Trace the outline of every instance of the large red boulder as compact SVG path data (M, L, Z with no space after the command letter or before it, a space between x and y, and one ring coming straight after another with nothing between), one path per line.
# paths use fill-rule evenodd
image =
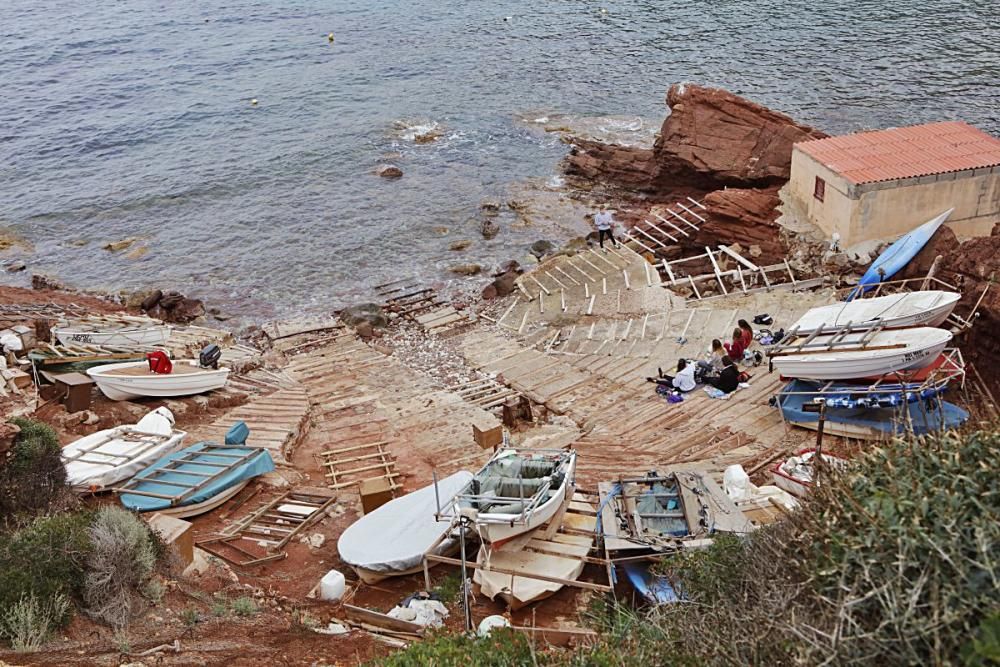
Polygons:
M753 261L764 265L780 261L785 256L785 250L779 239L778 226L774 223L781 213L776 209L780 201L776 187L764 189L743 189L733 188L711 192L705 198L703 202L707 209L703 214L706 220L697 234L697 247L739 244L745 251L751 246L759 247L761 252Z

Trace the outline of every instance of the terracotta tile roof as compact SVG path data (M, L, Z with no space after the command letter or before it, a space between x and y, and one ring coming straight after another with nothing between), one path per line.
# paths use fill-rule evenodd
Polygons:
M924 176L1000 165L1000 140L965 123L952 121L846 135L796 143L796 147L855 184Z

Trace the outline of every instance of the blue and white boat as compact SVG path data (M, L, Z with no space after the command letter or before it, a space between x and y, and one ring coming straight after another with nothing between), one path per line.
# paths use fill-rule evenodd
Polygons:
M905 234L883 251L869 267L858 283L858 287L851 291L846 300L850 301L854 298L872 289L881 282L885 282L908 264L921 250L954 210L952 208Z
M945 386L929 386L918 384L884 384L871 391L862 386L843 384L827 384L795 380L786 385L778 397L778 404L786 421L793 425L813 430L818 428L819 412L807 409L816 397L822 396L826 404L824 432L832 435L865 440L887 439L909 431L921 435L936 431L956 428L969 419L969 413L955 404L936 399L946 390Z
M238 493L251 479L275 469L274 463L267 449L249 447L244 444L249 431L243 422L237 422L227 435L224 444L200 442L160 459L134 477L125 485L117 489L122 503L128 509L140 512L155 511L177 517L195 516L214 509Z

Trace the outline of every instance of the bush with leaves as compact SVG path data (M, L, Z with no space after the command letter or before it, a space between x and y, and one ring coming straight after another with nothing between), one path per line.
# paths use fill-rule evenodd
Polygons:
M56 498L66 493L66 471L60 457L61 447L56 432L45 423L19 417L11 421L21 429L4 461L0 461L0 517L9 518L19 513L44 511Z
M0 634L9 640L13 649L19 652L29 652L38 650L68 614L70 603L66 595L58 594L43 601L33 594L24 596L0 616Z
M91 550L87 560L84 596L88 612L91 616L116 628L125 627L134 610L135 603L149 582L156 564L156 549L149 528L133 514L119 507L105 506L99 510L89 531Z
M78 512L37 519L15 532L0 536L0 614L4 614L24 599L33 596L40 600L50 600L58 597L77 598L82 594L85 575L85 566L90 549L88 530L93 515L89 512ZM68 608L58 620L58 626L69 620Z

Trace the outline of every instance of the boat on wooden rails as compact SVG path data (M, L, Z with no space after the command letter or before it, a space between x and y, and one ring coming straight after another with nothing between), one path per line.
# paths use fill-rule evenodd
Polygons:
M440 515L458 520L465 519L471 522L482 541L497 548L518 536L548 523L575 488L576 451L571 450L524 449L500 448L490 460L451 501L445 504Z
M218 365L220 353L217 346L211 345L203 350L198 360L186 360L172 361L161 351L150 353L145 361L108 364L87 369L87 373L96 383L103 394L109 399L118 401L146 397L162 398L188 396L222 388L226 383L230 369Z
M835 303L811 309L789 328L789 332L801 335L808 335L819 329L850 325L869 326L880 324L886 329L917 327L937 327L945 322L954 309L961 297L959 293L940 290L923 290Z

